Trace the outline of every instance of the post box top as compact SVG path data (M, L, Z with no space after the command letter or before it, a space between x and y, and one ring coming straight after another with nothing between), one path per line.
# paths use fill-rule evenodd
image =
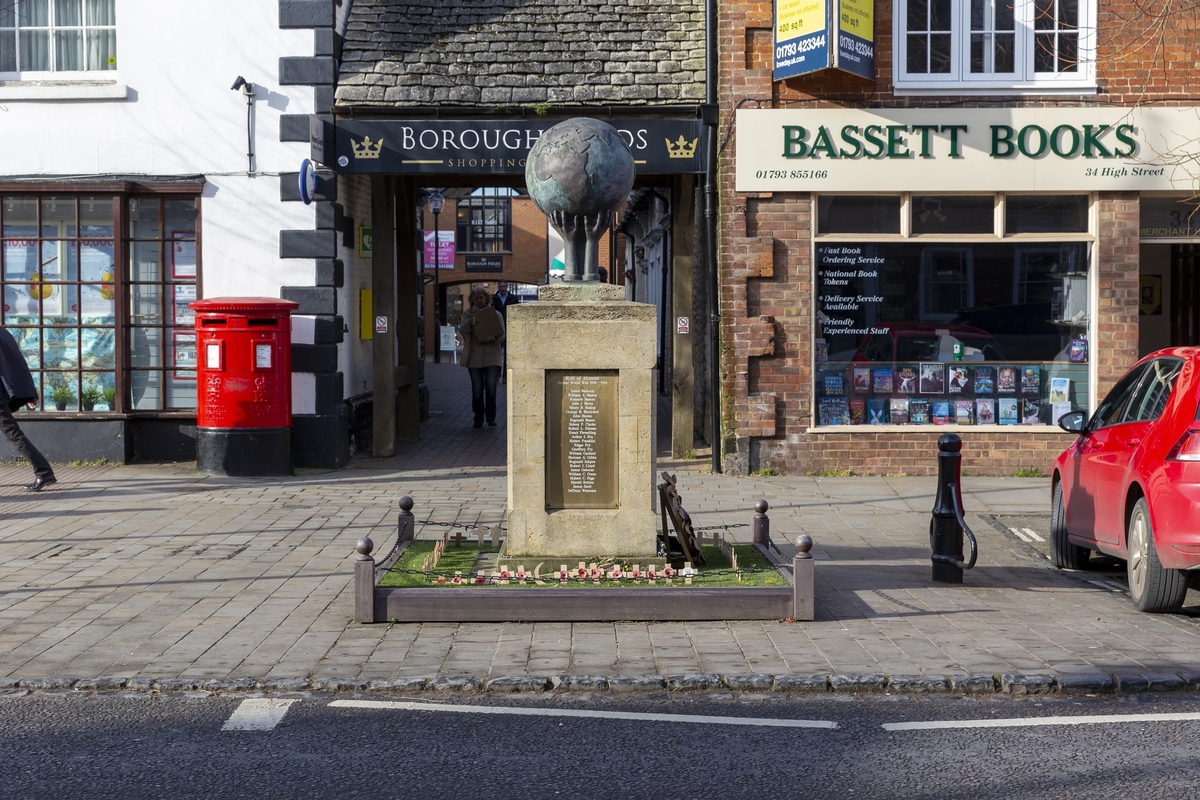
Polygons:
M188 304L191 309L198 312L253 312L264 313L293 311L300 306L297 302L278 298L260 297L217 297L198 300Z

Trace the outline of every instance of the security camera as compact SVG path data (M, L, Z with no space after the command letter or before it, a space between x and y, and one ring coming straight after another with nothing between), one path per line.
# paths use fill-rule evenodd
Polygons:
M240 90L248 96L254 95L254 88L253 84L247 81L240 74L235 80L230 90Z

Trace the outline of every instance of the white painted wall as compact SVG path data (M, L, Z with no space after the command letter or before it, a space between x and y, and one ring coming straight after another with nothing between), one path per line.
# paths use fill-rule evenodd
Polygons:
M201 242L203 265L202 296L279 296L281 285L311 285L315 274L313 261L278 258L280 229L313 229L314 210L298 202L280 203L278 174L297 171L309 148L306 142L279 143L279 115L312 113L313 88L278 85L278 58L313 55L313 31L278 29L278 0L116 0L118 70L100 76L125 89L122 100L95 97L114 93L114 86L43 86L0 83L0 176L204 175L207 183L202 202ZM247 176L247 97L230 88L238 74L255 85L253 142L257 174ZM297 413L312 405L312 397L294 397Z

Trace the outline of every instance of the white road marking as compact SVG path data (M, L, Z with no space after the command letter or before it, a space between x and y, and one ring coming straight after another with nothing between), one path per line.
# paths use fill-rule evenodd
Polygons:
M629 720L656 722L803 728L838 729L837 723L829 721L667 714L588 710L480 706L397 701L336 700L329 703L332 707L422 711L476 714L528 716L566 717Z
M1034 531L1028 528L1023 528L1022 530L1036 541L1040 542L1044 542L1046 540L1044 538Z
M1032 541L1029 537L1016 528L1010 526L1009 530L1017 537L1023 541L1027 543Z
M884 730L895 731L978 728L1000 728L1099 724L1161 722L1200 721L1200 713L1169 713L1161 714L1103 715L1059 716L1029 718L957 720L893 723L886 723L881 726Z
M225 731L236 730L259 731L266 731L273 730L283 718L291 704L296 701L292 699L245 699L221 728Z

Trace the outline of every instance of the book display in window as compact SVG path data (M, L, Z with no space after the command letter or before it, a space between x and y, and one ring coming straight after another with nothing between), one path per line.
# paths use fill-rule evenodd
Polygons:
M850 424L857 425L865 424L866 419L866 400L859 398L854 398L849 401Z
M1017 370L1013 367L999 367L997 374L997 392L1000 394L1015 394L1017 390Z
M824 394L828 396L840 396L844 394L844 377L839 373L827 373L823 376Z
M954 400L955 410L955 423L962 425L969 425L973 424L974 407L974 401L967 399Z
M1088 344L1086 338L1079 337L1072 338L1068 346L1067 355L1068 361L1072 363L1086 363L1088 359Z
M855 367L853 370L853 392L861 394L869 394L871 391L871 382L872 372L870 368Z
M868 424L885 424L887 421L887 399L874 397L867 400L867 420Z
M985 366L983 367L976 367L974 371L974 390L975 394L993 394L995 387L995 367Z
M913 367L908 367L901 367L896 370L896 391L900 393L911 394L917 392L918 380L917 370Z
M873 383L875 393L891 393L893 390L893 370L890 368L875 368L873 371Z
M975 402L976 404L976 423L980 425L996 424L995 400L990 398L977 398Z
M890 399L890 420L892 424L909 424L909 402L908 398L901 398L895 397Z
M835 396L820 397L819 404L819 420L821 425L850 425L849 406L845 397Z
M947 425L952 421L951 414L951 405L949 401L945 400L933 400L931 403L931 417L933 425Z
M914 398L909 401L909 418L911 424L929 424L931 421L931 412L930 401L925 398Z
M998 399L997 404L997 420L1000 425L1017 425L1019 417L1019 402L1018 398L1012 397L1003 397Z
M945 367L942 363L920 363L919 390L921 394L944 394L946 390L945 385Z

